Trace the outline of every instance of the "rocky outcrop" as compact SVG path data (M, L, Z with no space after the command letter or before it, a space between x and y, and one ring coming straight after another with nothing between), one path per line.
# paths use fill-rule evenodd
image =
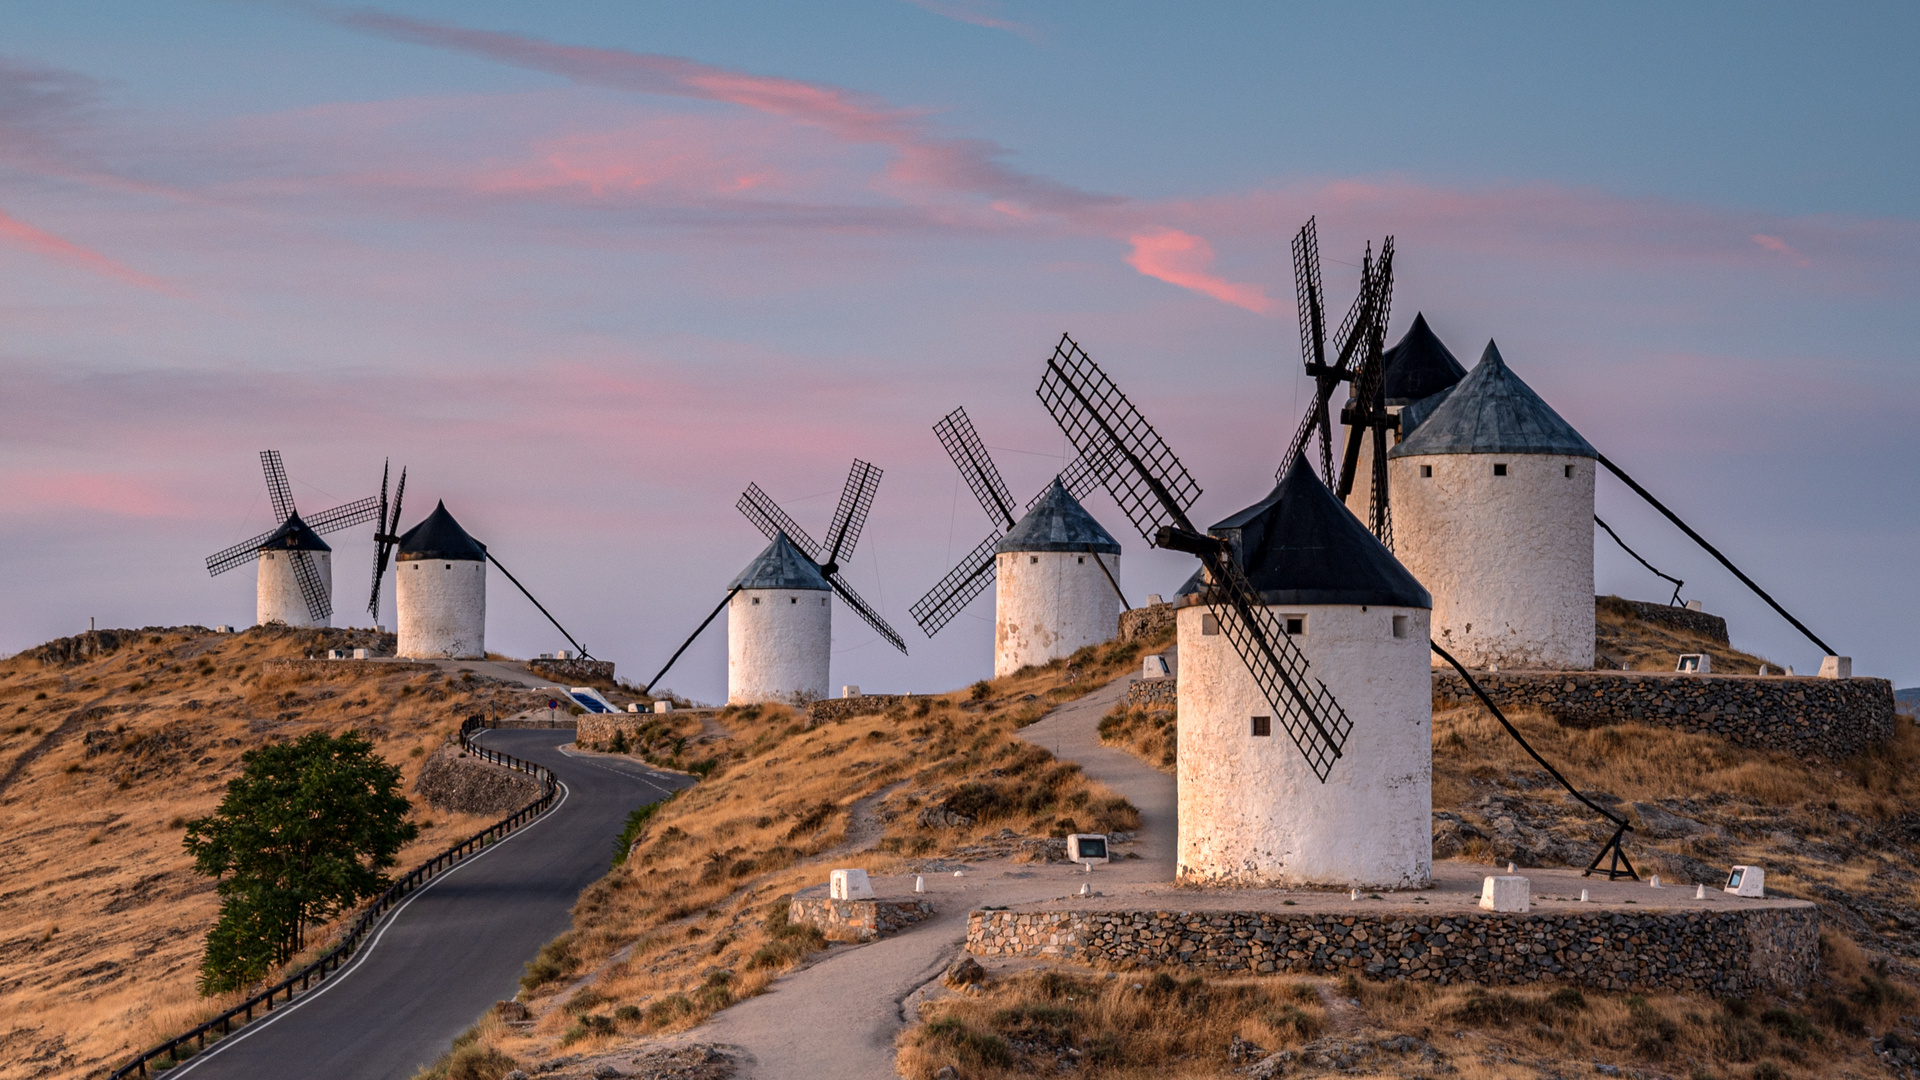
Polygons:
M1120 615L1118 639L1124 642L1140 640L1154 640L1171 632L1175 624L1175 609L1173 604L1161 603L1131 609Z
M536 674L570 685L592 682L612 683L614 679L615 663L611 661L580 659L559 660L547 659L536 659L525 662L528 669Z
M1849 757L1885 743L1894 733L1893 687L1887 679L1824 679L1815 677L1713 676L1632 672L1474 672L1474 678L1501 708L1537 708L1568 727L1587 728L1623 723L1639 723L1719 736L1739 746L1838 759ZM1437 670L1432 678L1435 707L1453 707L1478 701L1458 674L1451 670Z

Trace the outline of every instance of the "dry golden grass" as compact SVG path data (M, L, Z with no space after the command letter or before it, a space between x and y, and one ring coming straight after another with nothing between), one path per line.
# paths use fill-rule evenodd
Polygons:
M1630 670L1673 672L1680 654L1703 653L1711 656L1713 674L1757 674L1762 662L1775 674L1783 672L1784 666L1702 636L1645 622L1616 597L1601 597L1596 606L1596 667L1618 669L1624 661Z
M1098 732L1103 743L1123 749L1163 772L1173 773L1177 762L1177 710L1170 707L1154 707L1130 706L1123 702L1108 713L1100 722Z
M734 1001L752 995L825 944L816 932L786 923L787 897L825 877L819 865L830 851L835 866L862 867L876 874L904 871L916 857L932 857L974 845L1008 845L1007 830L1027 840L1088 828L1135 828L1139 817L1129 803L1014 734L1058 703L1100 686L1133 663L1141 645L1088 648L1070 659L954 693L915 699L888 712L811 726L803 714L784 707L727 708L716 715L729 737L705 748L717 762L707 779L668 802L651 817L627 861L583 893L574 910L574 928L531 962L521 997L535 1012L530 1028L487 1027L474 1044L525 1062L564 1052L594 1053L642 1036L684 1030ZM962 806L974 820L965 824L927 824L918 811L931 806Z
M0 776L24 762L0 798L0 1078L87 1076L222 1009L225 1001L203 1001L194 990L202 939L218 908L211 881L196 876L181 843L186 821L213 810L246 749L314 731L362 730L412 783L426 752L454 733L463 717L494 704L509 712L522 706L523 692L494 682L344 663L323 672L267 673L262 662L374 642L370 632L258 629L237 635L217 635L198 627L142 632L116 651L69 666L49 665L25 655L0 662ZM422 835L399 856L404 869L488 823L434 812L415 801Z

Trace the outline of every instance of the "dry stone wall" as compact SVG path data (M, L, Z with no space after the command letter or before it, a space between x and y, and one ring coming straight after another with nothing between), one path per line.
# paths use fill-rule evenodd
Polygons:
M1494 913L1449 914L1292 914L1261 911L973 911L969 918L966 951L985 957L1051 957L1120 967L1169 966L1237 973L1357 973L1373 978L1501 985L1554 981L1607 990L1669 990L1742 997L1762 990L1789 992L1805 988L1818 967L1819 914L1812 904L1802 903L1727 911Z
M895 933L934 914L933 904L923 900L836 900L822 896L796 896L790 902L788 917L791 923L815 926L830 941L867 942L888 933Z
M1614 596L1597 596L1596 607L1598 611L1635 619L1647 623L1708 638L1722 644L1729 644L1727 625L1723 617L1672 605L1630 600Z
M903 705L910 702L912 695L869 694L850 697L820 699L809 703L807 707L810 719L815 723L835 722L859 716L883 713L897 705Z
M580 659L559 660L545 659L528 660L526 665L530 671L569 685L594 681L609 683L614 680L615 663L611 661Z
M1130 686L1125 700L1129 707L1172 709L1177 706L1177 679L1170 677L1143 679L1135 682Z
M1895 715L1892 684L1885 679L1752 676L1710 676L1625 672L1475 672L1474 677L1501 708L1537 708L1568 727L1587 728L1619 723L1642 723L1719 736L1739 746L1844 759L1877 746L1892 738ZM1435 671L1432 688L1436 707L1463 705L1477 700L1456 672Z
M1167 602L1130 609L1122 613L1119 620L1119 641L1151 640L1171 632L1175 624L1175 605Z

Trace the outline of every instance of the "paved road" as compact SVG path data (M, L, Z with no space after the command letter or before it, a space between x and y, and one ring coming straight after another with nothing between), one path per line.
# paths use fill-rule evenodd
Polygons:
M524 965L543 944L569 928L569 909L580 891L608 870L614 841L629 811L691 782L686 777L653 771L631 760L562 754L557 747L572 740L568 731L496 730L481 734L483 744L552 768L564 784L563 799L548 815L433 882L400 908L343 975L264 1022L258 1022L167 1075L202 1080L306 1080L404 1080L435 1059L496 1000L513 996Z

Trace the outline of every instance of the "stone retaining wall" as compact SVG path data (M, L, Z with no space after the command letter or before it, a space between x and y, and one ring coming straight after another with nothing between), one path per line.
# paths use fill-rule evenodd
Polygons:
M1630 600L1614 596L1598 596L1596 600L1596 612L1608 612L1663 627L1705 637L1724 645L1729 643L1726 621L1723 617L1664 604Z
M911 701L912 695L869 694L850 697L819 699L812 702L807 706L809 716L814 723L838 721L858 716L882 713L897 705L905 704Z
M435 665L405 661L380 660L376 661L347 659L341 660L293 658L263 661L263 670L270 672L294 672L314 674L336 674L344 672L360 673L370 671L378 675L440 671Z
M594 681L610 683L614 680L615 663L611 661L576 659L568 660L555 660L535 659L525 662L528 669L536 674L542 675L570 685Z
M1564 726L1583 728L1635 722L1715 735L1741 746L1832 758L1848 757L1886 742L1894 732L1893 688L1889 680L1866 678L1840 680L1804 677L1690 675L1630 672L1474 672L1474 677L1501 708L1540 708ZM1448 707L1478 701L1456 672L1441 669L1432 676L1435 707Z
M1170 677L1138 680L1129 687L1124 703L1130 707L1138 707L1172 709L1177 706L1177 679Z
M934 914L933 904L924 900L834 900L824 896L805 897L796 895L790 902L788 917L790 922L817 927L829 941L867 942L889 933L895 933Z
M966 951L984 957L1043 956L1124 967L1170 966L1238 973L1357 973L1371 978L1507 985L1551 980L1606 990L1672 990L1740 997L1760 990L1793 991L1805 988L1818 967L1819 914L1811 903L1722 911L1618 912L1410 914L1291 914L1257 911L973 911L969 918Z
M1175 624L1175 609L1173 604L1162 603L1132 609L1122 613L1119 620L1118 639L1122 642L1145 639L1153 639L1172 630Z

